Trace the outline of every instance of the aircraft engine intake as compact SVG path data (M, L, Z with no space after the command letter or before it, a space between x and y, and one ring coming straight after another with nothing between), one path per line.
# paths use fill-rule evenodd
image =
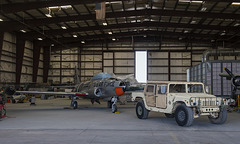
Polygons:
M115 88L115 93L116 91L117 96L120 96L124 94L124 90L123 89L125 88Z
M102 90L100 88L96 88L94 91L94 95L98 97L102 96Z

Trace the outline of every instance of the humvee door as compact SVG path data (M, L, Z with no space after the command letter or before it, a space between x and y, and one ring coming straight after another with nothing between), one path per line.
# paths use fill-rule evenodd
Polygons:
M146 103L148 106L155 107L156 105L155 89L155 85L153 84L149 84L148 83L147 88L145 91L145 95Z
M166 101L167 97L166 94L167 96L167 84L159 84L158 86L157 84L156 93L156 107L161 108L166 108L167 104L167 99Z

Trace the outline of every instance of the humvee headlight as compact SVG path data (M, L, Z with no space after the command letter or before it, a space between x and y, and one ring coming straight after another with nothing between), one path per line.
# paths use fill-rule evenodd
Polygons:
M219 101L217 99L216 104L217 105L219 105Z

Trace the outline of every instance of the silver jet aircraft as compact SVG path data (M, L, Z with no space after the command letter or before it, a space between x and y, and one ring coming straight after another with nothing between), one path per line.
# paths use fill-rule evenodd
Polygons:
M15 93L26 94L30 94L55 95L60 95L71 96L72 100L71 101L71 106L75 109L77 109L78 105L77 101L75 101L75 97L80 97L90 99L92 103L96 102L100 104L100 99L103 99L108 101L108 107L113 109L111 110L114 114L117 110L116 102L117 102L119 96L123 95L125 91L126 85L126 81L124 81L120 79L112 77L109 73L100 73L96 75L92 78L92 80L80 83L79 79L80 78L76 77L77 69L75 71L75 81L76 85L72 92L49 92L29 91L16 91L13 89L9 87L5 90L5 93L9 95L13 95Z

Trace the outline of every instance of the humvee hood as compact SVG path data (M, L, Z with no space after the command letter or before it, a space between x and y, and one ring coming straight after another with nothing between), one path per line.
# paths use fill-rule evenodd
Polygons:
M189 98L192 97L210 97L214 98L217 96L207 94L205 93L170 93L170 95L175 95L177 97Z

